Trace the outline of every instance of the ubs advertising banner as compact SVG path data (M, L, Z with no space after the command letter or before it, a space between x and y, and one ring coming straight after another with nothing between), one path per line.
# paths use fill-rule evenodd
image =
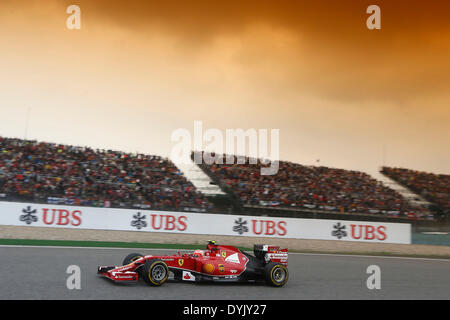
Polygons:
M158 232L259 237L353 241L411 244L411 225L404 223L389 223L360 221L282 218L245 216L218 214L175 212L125 209L99 208L8 202L0 202L0 225L50 227L87 229L118 230L144 232Z

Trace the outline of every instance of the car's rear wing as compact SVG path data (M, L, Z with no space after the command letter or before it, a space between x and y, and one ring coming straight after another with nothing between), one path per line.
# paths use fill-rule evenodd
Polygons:
M281 250L279 246L268 245L256 244L254 246L254 253L257 258L262 259L267 263L270 262L275 262L280 263L286 266L287 266L288 262L288 249L282 249Z

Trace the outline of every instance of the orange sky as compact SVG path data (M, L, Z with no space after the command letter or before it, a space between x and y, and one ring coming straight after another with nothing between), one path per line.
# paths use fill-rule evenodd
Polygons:
M27 137L47 141L164 155L168 155L174 143L170 141L171 133L178 128L193 130L193 120L202 120L206 128L280 129L280 158L309 165L320 159L322 165L373 172L382 164L450 174L450 1L245 1L109 1L103 0L55 1L1 0L0 5L0 135L24 137L28 107L30 115ZM81 30L67 30L65 9L73 3L81 7ZM372 3L381 7L381 30L367 30L365 22L368 16L364 11Z

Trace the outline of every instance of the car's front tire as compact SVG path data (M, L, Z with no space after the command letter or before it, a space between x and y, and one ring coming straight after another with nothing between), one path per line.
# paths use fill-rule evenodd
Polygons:
M142 268L142 276L147 284L154 286L160 286L167 281L169 275L169 271L168 267L166 263L159 259L153 259L145 262Z
M124 258L122 265L127 265L144 256L145 255L143 255L139 253L132 253L128 255Z
M286 284L288 280L289 274L287 267L279 263L271 262L265 266L264 272L264 276L266 284L276 287L280 287Z

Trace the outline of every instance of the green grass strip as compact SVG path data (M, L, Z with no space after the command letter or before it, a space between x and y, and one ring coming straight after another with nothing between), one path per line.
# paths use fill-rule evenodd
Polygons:
M153 243L127 242L119 242L97 241L66 240L48 240L26 239L0 239L0 245L12 245L35 246L50 246L83 247L100 247L123 248L144 248L153 249L157 248L164 249L174 249L193 250L206 247L206 244L177 244L173 243L169 244ZM253 249L242 247L238 247L239 249L247 251Z
M168 249L193 250L206 247L206 244L179 244L173 243L169 244L155 243L125 242L90 241L70 240L48 240L26 239L0 239L0 245L45 246L77 247L96 247L123 248ZM327 254L359 255L374 256L410 257L434 258L443 259L450 259L449 255L416 254L405 254L386 252L345 252L347 251L332 252L316 250L290 250L290 252L306 253ZM253 248L237 247L239 249L245 251L253 251Z

